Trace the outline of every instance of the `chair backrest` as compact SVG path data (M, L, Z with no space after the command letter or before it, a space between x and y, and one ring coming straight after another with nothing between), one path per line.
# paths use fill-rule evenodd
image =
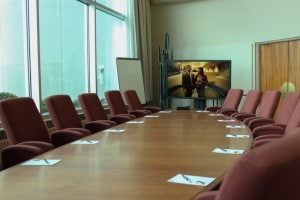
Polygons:
M272 119L274 115L280 99L281 93L280 91L274 90L267 90L263 96L257 112L256 116L261 117L269 118Z
M286 123L285 133L283 134L287 135L291 134L295 128L300 127L300 103L299 99L289 119L287 125Z
M51 118L56 130L61 130L67 128L82 128L82 124L75 108L71 99L69 95L54 95L47 97L45 100L46 105Z
M113 116L119 114L128 114L127 108L125 104L120 91L116 90L105 91L105 97L109 108L112 115Z
M108 120L108 118L100 100L97 94L95 93L83 93L85 94L80 94L78 97L79 102L84 114L87 121L90 122L98 120Z
M39 112L35 103L33 99L29 97L19 97L17 98L1 100L0 103L0 119L10 144L12 145L27 141L41 141L50 143L50 139L48 131L42 117Z
M222 105L222 108L228 108L230 109L237 110L241 100L243 94L243 90L241 89L230 89L228 92L226 97Z
M123 92L125 100L126 100L129 110L143 110L143 107L137 94L135 90L127 90Z
M295 129L294 134L283 138L254 149L239 158L230 169L225 176L217 196L215 200L252 200L256 199L273 200L300 199L300 192L299 188L300 178L300 147L299 143L300 139L300 129Z
M300 97L300 93L298 92L288 92L285 96L283 100L280 108L278 112L278 114L276 118L276 124L282 124L286 125L287 124L289 119L295 108Z
M247 94L244 102L243 103L241 108L240 113L248 113L255 114L256 112L256 110L260 102L262 94L262 91L256 90L249 90Z

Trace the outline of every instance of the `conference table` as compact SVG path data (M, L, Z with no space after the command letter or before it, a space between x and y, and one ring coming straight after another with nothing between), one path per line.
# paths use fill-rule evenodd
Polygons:
M73 199L71 200L93 199L120 199L124 200L149 199L157 200L178 199L192 199L199 193L213 189L220 184L226 172L236 159L249 151L252 141L251 131L241 122L228 117L208 112L193 110L167 110L130 121L91 135L69 144L62 146L38 156L30 160L7 169L0 172L0 199L7 200L48 200Z

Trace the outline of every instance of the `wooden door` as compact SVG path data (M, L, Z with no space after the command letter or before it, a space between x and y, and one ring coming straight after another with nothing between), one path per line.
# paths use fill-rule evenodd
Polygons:
M289 43L287 42L275 42L277 43L262 44L259 48L259 68L260 80L259 78L260 87L259 89L263 91L274 89L279 90L281 90L282 84L284 84L288 79L288 63L289 55L288 57L289 47L288 49Z
M289 59L288 76L289 86L288 91L300 91L300 40L289 41Z

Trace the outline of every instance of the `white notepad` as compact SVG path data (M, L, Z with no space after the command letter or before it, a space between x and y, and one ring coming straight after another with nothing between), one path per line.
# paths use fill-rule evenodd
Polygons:
M211 116L225 116L223 114L213 113L211 113L207 115Z
M216 121L220 122L235 122L235 120L233 119L220 119Z
M78 140L71 143L72 144L96 144L101 141L98 140Z
M145 122L143 121L129 121L125 123L132 124L143 124Z
M29 160L25 162L24 162L20 165L25 166L51 166L56 164L62 160L60 159L33 159Z
M159 113L171 113L173 111L170 110L166 110L168 111L159 111Z
M168 182L182 184L194 185L199 186L206 186L208 185L215 180L215 178L209 177L198 176L190 175L181 174L177 174L177 175L169 179Z
M111 133L121 133L125 132L125 129L107 129L102 132Z
M226 125L226 128L238 129L239 128L246 128L246 126L240 125Z
M157 115L147 115L143 117L147 118L159 118L161 116Z
M249 138L250 136L251 135L241 134L226 134L226 137L229 138Z
M236 149L231 149L219 148L215 148L212 152L216 153L229 154L243 154L244 150Z
M198 110L195 112L202 113L206 113L211 111L205 110Z

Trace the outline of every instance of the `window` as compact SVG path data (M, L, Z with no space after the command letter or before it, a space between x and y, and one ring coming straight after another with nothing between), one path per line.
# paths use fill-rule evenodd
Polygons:
M95 0L99 3L107 7L120 13L125 14L126 10L127 0Z
M116 69L116 57L128 57L133 54L132 49L133 44L128 43L133 41L131 35L134 20L129 20L128 9L133 7L133 0L11 0L0 0L0 92L8 92L20 96L32 96L40 107L43 114L46 110L42 101L48 96L58 94L69 94L76 104L78 94L86 92L97 92L101 99L104 100L104 91L118 88L118 79Z
M86 92L87 66L86 54L87 54L86 46L87 42L86 25L86 5L78 1L70 0L42 0L39 4L40 40L40 58L41 80L41 87L42 99L48 96L56 94L69 94L73 100L77 100L78 94Z
M26 20L26 8L25 1L15 0L2 0L0 8L0 75L0 88L1 98L5 98L11 95L24 96L28 95L28 76L27 53L27 43Z
M126 57L126 31L124 28L124 21L98 10L96 13L96 37L97 75L97 92L100 98L104 102L104 92L108 90L119 89L117 72L116 65L116 57Z

